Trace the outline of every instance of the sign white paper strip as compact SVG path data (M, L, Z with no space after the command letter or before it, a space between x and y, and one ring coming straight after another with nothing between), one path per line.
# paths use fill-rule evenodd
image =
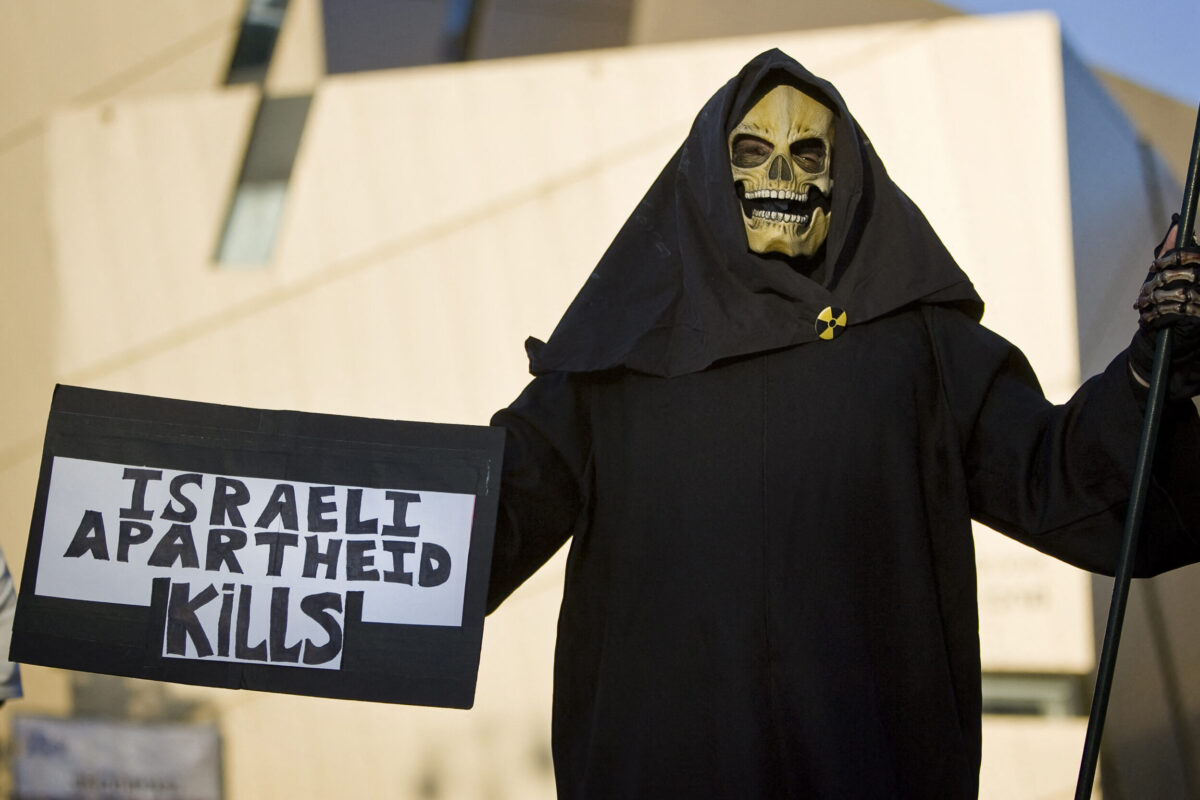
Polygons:
M362 621L414 625L460 626L475 496L468 494L316 484L160 469L71 458L54 457L38 568L37 595L149 607L154 578L170 578L169 618L163 644L163 656L338 668L347 592L362 592ZM269 641L272 658L264 658Z

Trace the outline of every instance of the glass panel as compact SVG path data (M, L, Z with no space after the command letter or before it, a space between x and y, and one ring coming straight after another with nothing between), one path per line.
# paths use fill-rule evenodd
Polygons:
M226 80L228 84L264 82L287 6L288 0L248 0Z
M218 259L224 267L256 267L269 263L284 209L288 184L288 180L244 182L237 187L218 252Z

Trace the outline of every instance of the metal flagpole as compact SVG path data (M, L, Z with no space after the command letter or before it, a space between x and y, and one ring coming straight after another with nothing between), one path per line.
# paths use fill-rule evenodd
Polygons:
M1131 583L1133 564L1161 417L1172 344L1172 330L1168 327L1158 332L1153 366L1133 482L1107 623L1075 796L1075 800L1087 800L1091 797L1102 734L1114 672L1120 636ZM1198 193L1197 171L1200 164L1200 108L1197 119L1175 246L1180 247L1192 244L1195 227Z

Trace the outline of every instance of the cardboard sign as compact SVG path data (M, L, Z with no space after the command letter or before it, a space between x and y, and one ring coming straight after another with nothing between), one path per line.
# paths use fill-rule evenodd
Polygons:
M401 422L230 407L59 386L52 404L11 650L16 661L135 677L228 687L463 708L473 703L497 499L504 431L494 428Z

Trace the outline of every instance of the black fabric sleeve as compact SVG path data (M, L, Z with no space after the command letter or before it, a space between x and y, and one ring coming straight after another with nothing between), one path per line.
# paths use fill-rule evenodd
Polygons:
M1062 560L1091 571L1112 575L1118 561L1142 422L1141 402L1128 380L1126 353L1121 353L1104 372L1087 381L1066 404L1056 406L1047 401L1024 354L1002 338L953 312L929 313L945 397L957 426L973 518L1003 533ZM1135 563L1135 574L1144 578L1200 559L1200 503L1196 477L1200 475L1200 421L1190 400L1169 405L1164 416Z
M505 450L487 605L489 614L562 546L571 535L584 503L583 483L589 451L589 438L577 381L565 373L551 373L534 379L511 406L495 414L490 423L506 429Z

